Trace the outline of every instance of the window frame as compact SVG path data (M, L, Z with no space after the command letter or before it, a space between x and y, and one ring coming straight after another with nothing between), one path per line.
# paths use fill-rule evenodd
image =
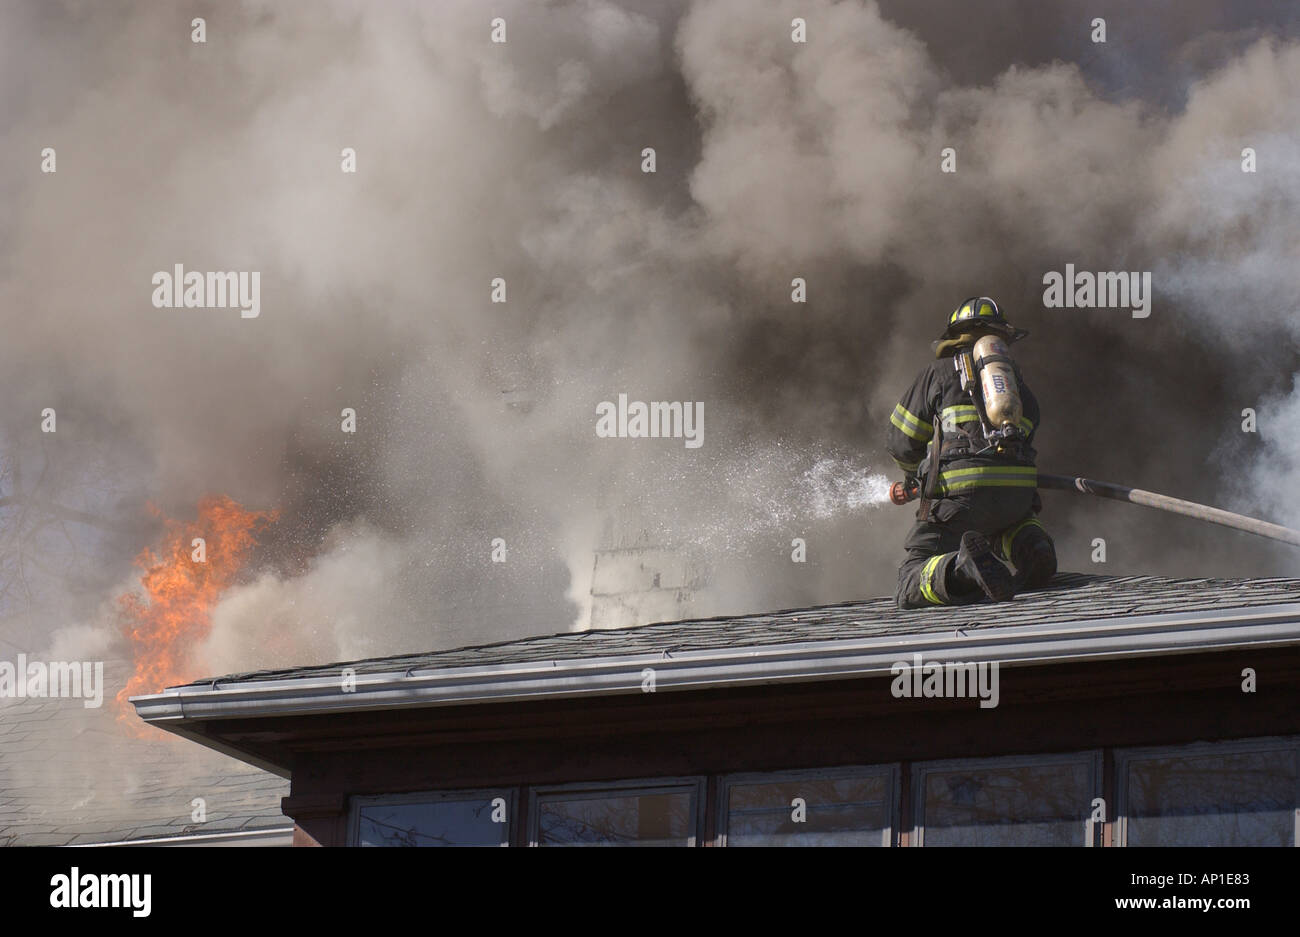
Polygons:
M1089 766L1091 795L1084 822L1084 848L1099 846L1102 822L1093 823L1091 802L1099 798L1104 799L1104 754L1102 749L1087 749L1073 752L930 760L913 763L910 776L911 824L909 846L924 847L925 815L925 779L928 774L983 767L1021 767L1084 762Z
M718 775L715 802L716 831L711 844L718 847L727 847L727 826L729 817L728 796L732 786L760 783L778 783L803 780L835 780L868 776L884 776L886 783L886 801L888 805L888 825L883 835L887 842L880 844L888 848L899 844L901 812L901 772L899 762L869 765L856 765L821 768L784 770L765 772L741 772Z
M1296 762L1296 788L1293 798L1293 848L1300 848L1300 736L1264 736L1248 739L1235 739L1216 741L1200 741L1175 745L1128 747L1113 749L1116 793L1115 845L1128 848L1129 793L1128 770L1130 762L1178 755L1239 754L1260 751L1273 751L1289 749ZM1250 847L1220 847L1225 848L1254 848Z
M542 801L560 794L554 799L573 800L598 799L621 793L662 794L688 792L692 799L688 814L693 820L693 826L686 844L688 848L699 845L704 831L707 776L683 776L539 785L530 786L528 792L528 822L526 846L539 848L540 808Z
M506 798L507 814L505 836L500 847L509 847L513 843L519 800L518 787L496 787L429 791L400 794L370 795L354 795L350 797L347 841L349 846L361 847L359 840L362 809L369 806L382 806L415 803L431 803L477 801L485 798L490 803L495 797L502 796Z

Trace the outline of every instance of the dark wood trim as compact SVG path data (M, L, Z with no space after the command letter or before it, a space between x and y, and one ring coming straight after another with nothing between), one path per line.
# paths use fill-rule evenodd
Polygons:
M523 784L519 788L517 812L517 822L512 830L511 845L515 847L524 847L529 845L529 825L531 818L529 811L531 785Z
M520 787L513 842L527 843L528 786L675 776L706 777L702 841L712 843L717 833L717 774L899 763L899 844L913 845L912 764L916 761L1103 750L1106 818L1099 835L1104 846L1116 840L1113 748L1300 734L1300 646L1037 667L1000 668L1000 706L981 710L976 700L895 699L889 677L591 698L206 722L203 732L236 749L251 750L293 769L291 795L283 804L305 838L326 846L346 842L349 797L467 788ZM1239 673L1247 665L1258 672L1258 693L1242 694Z
M715 845L717 836L719 832L719 814L720 780L718 775L709 775L706 780L705 791L704 818L701 834L703 838L703 845L711 847Z
M899 782L900 789L898 829L896 839L900 847L907 847L912 845L913 812L912 793L912 774L913 762L904 760L900 765Z
M1104 848L1114 845L1116 832L1117 798L1117 788L1115 774L1115 761L1113 748L1108 747L1103 750L1103 760L1102 795L1104 803L1105 817L1101 832L1101 840L1100 845Z
M300 838L305 840L304 845L346 845L348 814L348 796L341 791L296 796L291 789L291 795L281 799L282 813L295 820L294 844L299 845Z
M877 678L749 687L720 690L625 695L580 699L540 700L518 703L388 710L323 715L216 721L205 724L206 734L292 768L297 754L358 753L382 749L521 741L545 736L603 741L614 729L625 733L677 735L706 723L714 729L749 728L795 722L820 726L849 712L864 718L964 712L974 708L972 701L893 699L888 692L890 680ZM1166 697L1172 691L1231 689L1239 695L1240 666L1254 666L1261 674L1261 688L1300 685L1300 648L1286 648L1246 653L1185 655L1144 660L1107 661L1046 667L1001 668L1001 710L1123 698L1145 708L1145 699ZM1269 694L1263 690L1256 695L1264 708Z

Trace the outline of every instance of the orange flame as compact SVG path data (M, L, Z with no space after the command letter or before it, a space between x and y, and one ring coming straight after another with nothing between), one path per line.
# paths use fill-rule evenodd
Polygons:
M165 533L157 552L147 547L134 559L141 572L144 596L130 593L118 597L123 633L133 647L134 673L116 699L124 711L129 710L128 696L153 693L193 678L192 650L206 639L211 629L211 612L220 594L234 582L256 543L255 533L276 519L276 511L248 511L227 496L209 496L199 501L197 518L190 522L165 518ZM202 538L204 555L196 559L195 538Z

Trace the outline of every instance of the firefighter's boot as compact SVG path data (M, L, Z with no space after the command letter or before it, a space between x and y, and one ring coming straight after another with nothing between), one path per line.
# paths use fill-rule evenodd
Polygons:
M1001 555L1015 566L1016 571L1015 584L1017 591L1040 589L1048 584L1057 571L1057 561L1053 541L1036 518L1032 518L1014 527L1000 539Z
M1017 549L1015 563L1017 571L1017 584L1021 589L1030 590L1042 588L1050 581L1057 571L1057 562L1054 546L1049 538L1040 532L1027 533L1026 539L1032 541L1021 548Z
M956 592L970 592L978 589L994 602L1008 601L1015 595L1015 585L1011 572L995 555L986 537L977 531L968 531L962 536L960 548L954 558L949 577L950 586Z

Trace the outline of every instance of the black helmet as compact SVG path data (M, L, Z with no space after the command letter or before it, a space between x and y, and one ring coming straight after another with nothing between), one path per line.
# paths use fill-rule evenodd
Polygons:
M1026 331L1011 326L996 301L986 296L968 298L952 313L941 339L951 338L974 327L982 327L1002 335L1009 341L1013 342L1028 335Z
M933 343L937 357L944 357L953 353L953 349L960 343L957 339L961 334L968 332L986 331L1002 336L1010 343L1025 337L1029 333L1010 325L996 301L986 296L967 298L950 316L948 325L938 341Z

